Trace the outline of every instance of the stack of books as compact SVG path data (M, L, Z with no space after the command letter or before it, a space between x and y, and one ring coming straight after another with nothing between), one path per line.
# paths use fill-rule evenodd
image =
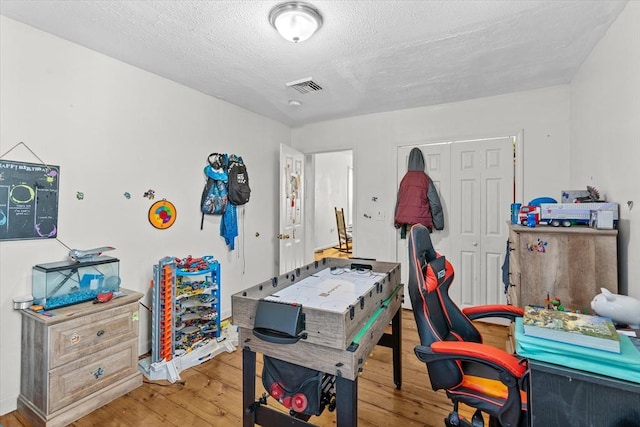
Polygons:
M582 346L616 353L620 353L620 338L613 323L609 318L528 306L527 305L523 319L524 334L530 336Z

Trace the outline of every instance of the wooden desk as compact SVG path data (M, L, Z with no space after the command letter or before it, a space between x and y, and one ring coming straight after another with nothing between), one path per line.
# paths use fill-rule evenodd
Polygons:
M255 380L256 352L335 376L337 427L357 427L357 395L358 375L363 369L365 361L376 344L393 348L393 359L394 383L399 390L401 386L401 311L403 286L400 282L400 265L396 263L367 262L375 273L381 273L379 279L369 291L365 292L342 313L329 313L322 310L302 307L306 320L306 338L292 344L279 344L263 340L253 335L253 326L258 301L321 271L332 268L348 268L356 260L327 258L278 277L262 283L232 296L232 308L234 323L239 327L239 343L243 348L243 426L248 427L256 424L266 426L310 426L309 417L292 416L270 408L256 400ZM391 323L391 334L384 333Z

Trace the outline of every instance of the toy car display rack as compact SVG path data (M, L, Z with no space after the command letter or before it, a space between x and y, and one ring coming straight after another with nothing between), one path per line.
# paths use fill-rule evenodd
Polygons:
M211 256L200 259L189 258L185 261L201 261L186 268L183 260L171 257L163 257L157 265L153 266L154 278L151 283L152 291L152 339L151 356L138 361L139 370L150 380L164 379L174 382L180 379L179 373L183 370L209 360L223 351L232 352L237 344L237 331L230 324L223 332L219 315L220 309L220 263Z

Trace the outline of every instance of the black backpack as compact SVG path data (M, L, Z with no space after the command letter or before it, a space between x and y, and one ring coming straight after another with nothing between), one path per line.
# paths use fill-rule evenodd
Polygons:
M241 205L245 204L249 201L251 190L249 184L249 179L246 167L241 157L234 154L229 156L228 175L228 200L235 205Z

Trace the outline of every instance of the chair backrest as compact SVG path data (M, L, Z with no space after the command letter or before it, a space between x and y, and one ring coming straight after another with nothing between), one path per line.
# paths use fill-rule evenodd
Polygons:
M408 288L421 345L428 346L437 341L463 341L482 342L481 335L469 320L449 297L448 290L454 280L454 271L452 266L445 257L437 253L433 246L428 229L419 223L411 227L409 238L409 275ZM426 365L433 390L450 388L459 384L462 379L463 374L458 363L454 361L438 361Z
M336 219L337 229L340 241L348 242L348 235L345 222L344 215L344 209L335 207L334 207Z

